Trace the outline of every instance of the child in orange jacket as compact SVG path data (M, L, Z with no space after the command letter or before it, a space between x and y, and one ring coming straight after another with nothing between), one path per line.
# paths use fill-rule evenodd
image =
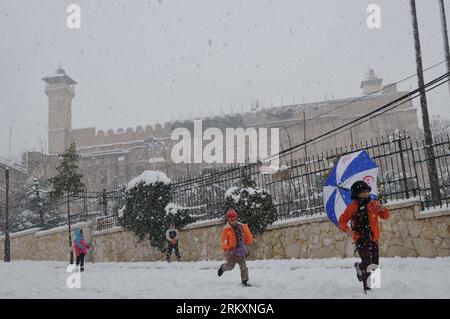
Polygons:
M246 287L251 286L248 282L248 269L246 265L246 255L248 251L248 247L253 243L253 237L247 224L244 224L237 222L237 213L232 207L225 215L229 224L223 230L221 236L221 246L225 253L226 263L221 265L218 271L218 277L222 276L223 272L232 270L237 262L239 266L241 274L242 285Z
M390 216L390 212L378 202L371 199L370 195L371 187L363 181L357 181L351 187L351 195L352 203L348 205L346 209L339 219L339 225L340 229L348 234L352 238L356 245L356 249L361 259L361 263L355 263L358 281L363 281L364 291L369 290L367 280L370 275L370 268L378 266L379 262L379 251L378 242L380 238L380 232L378 224L378 216L382 219L388 219ZM350 220L351 228L347 225Z

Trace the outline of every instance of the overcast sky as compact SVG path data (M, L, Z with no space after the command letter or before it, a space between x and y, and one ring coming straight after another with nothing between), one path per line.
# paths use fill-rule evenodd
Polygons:
M12 153L16 158L25 150L39 149L39 140L47 141L48 103L41 77L53 74L59 63L77 83L72 106L72 128L93 127L100 129L133 127L179 119L249 110L252 100L258 99L263 106L308 102L330 98L356 97L361 95L360 82L370 66L386 85L416 72L409 0L340 0L244 0L135 0L131 1L81 0L1 0L0 5L0 27L2 34L0 45L0 156L8 156L8 134L10 124L13 132ZM417 5L424 67L444 60L438 0L418 0ZM449 86L442 86L428 95L430 113L450 118ZM373 2L381 6L381 29L368 29L366 7ZM81 29L68 29L66 8L72 2L81 6ZM447 71L443 64L426 73L426 81ZM400 84L398 89L407 90L417 87L414 79ZM450 4L447 0L446 9L450 22Z

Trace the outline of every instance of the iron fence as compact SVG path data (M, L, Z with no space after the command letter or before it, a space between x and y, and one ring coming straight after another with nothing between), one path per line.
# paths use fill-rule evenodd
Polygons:
M270 193L278 213L278 220L324 213L323 192L323 185L329 173L340 157L359 150L366 150L379 166L378 184L380 200L384 202L401 200L414 197L421 201L422 209L430 209L436 206L432 199L427 163L432 159L426 157L424 142L414 142L405 132L398 132L394 134L372 139L366 142L327 151L301 159L283 158L289 165L272 174L264 173L261 164L234 165L211 168L209 172L180 179L171 184L172 202L176 204L190 209L191 214L197 221L224 217L224 209L223 205L226 191L233 186L238 186L243 175L250 176L255 182L257 187ZM36 227L50 228L67 224L67 199L69 203L69 210L71 222L95 220L99 231L118 225L118 213L125 203L124 188L107 189L94 192L87 192L66 198L47 206L34 207L34 219L24 223L16 218L26 209L30 210L30 203L25 195L15 199L11 208L12 224L12 231ZM436 137L433 145L434 157L438 171L440 206L448 206L450 202L450 142L449 135ZM40 211L45 215L44 222L36 218Z

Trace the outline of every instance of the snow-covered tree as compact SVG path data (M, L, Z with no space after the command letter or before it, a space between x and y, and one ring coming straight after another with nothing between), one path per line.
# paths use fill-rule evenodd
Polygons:
M434 136L439 136L443 135L450 134L450 119L443 118L438 115L432 115L431 118L431 122L430 124L433 137Z
M45 228L48 221L56 218L59 214L57 209L55 209L55 205L50 201L49 194L51 186L49 182L50 181L33 179L35 180L33 182L29 181L24 185L23 192L24 197L20 202L20 204L13 208L10 215L11 219L12 231L19 231L30 228L37 227Z
M75 143L72 143L66 151L60 156L61 161L56 169L58 173L57 175L50 179L53 189L50 194L51 199L57 199L62 197L66 194L77 195L85 189L85 186L82 180L83 175L78 173L78 164L80 156L77 154L76 147Z
M180 229L194 220L189 215L187 210L171 203L171 181L164 173L157 171L144 171L141 175L130 181L125 191L125 205L119 216L119 223L126 229L132 230L140 240L149 239L152 246L162 251L165 247L165 233L171 222L175 223L176 227Z
M267 192L258 188L255 183L248 175L244 175L241 180L241 187L235 186L228 189L225 195L224 212L231 208L234 208L238 214L239 221L248 224L253 234L258 235L263 233L265 229L277 219L277 212L273 204L271 195Z

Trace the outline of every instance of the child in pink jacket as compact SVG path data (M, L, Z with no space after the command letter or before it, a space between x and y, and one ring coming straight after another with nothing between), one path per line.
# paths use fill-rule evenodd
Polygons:
M89 244L86 243L84 239L83 230L81 229L77 229L75 234L76 236L73 246L75 252L76 258L76 266L80 265L80 272L84 271L84 258L87 253L88 249L90 248Z

